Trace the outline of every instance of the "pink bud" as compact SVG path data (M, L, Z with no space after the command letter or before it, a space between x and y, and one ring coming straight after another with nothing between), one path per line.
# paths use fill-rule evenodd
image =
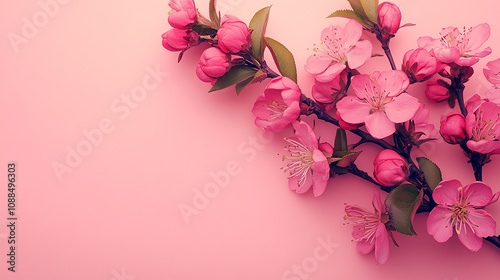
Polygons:
M402 16L398 6L390 2L382 2L378 7L378 25L381 30L383 34L386 38L390 37L395 34L398 30L400 26L401 18Z
M197 11L193 0L170 0L169 5L172 9L169 15L168 20L170 25L175 28L182 29L188 29L197 22Z
M438 63L437 59L433 56L426 50L422 48L419 48L415 50L410 50L406 52L403 59L402 70L407 74L409 78L411 83L420 82L427 80L433 76L438 70Z
M445 116L442 116L441 119L440 133L443 138L447 143L452 144L458 144L462 142L466 139L466 133L465 128L466 124L464 116L460 113L452 112Z
M312 89L312 95L315 100L322 105L327 107L332 107L327 105L332 104L334 108L335 103L343 98L346 94L347 74L345 71L343 71L331 81L325 83L316 81Z
M405 159L396 152L389 149L387 149L380 152L377 156L374 161L374 176L376 181L385 186L389 186L398 185L402 183L407 179L409 172L409 168L408 164Z
M199 79L205 82L213 82L216 78L220 77L225 74L231 65L230 60L230 55L223 52L219 49L215 47L210 47L203 52L200 58L196 71L196 73Z
M340 115L339 111L336 111L336 116L339 122L339 126L345 130L352 130L356 129L362 125L363 124L355 124L349 123L343 120Z
M323 142L318 144L318 149L323 152L332 155L334 153L334 149L330 144L326 142Z
M444 81L438 82L438 79L432 79L427 82L427 87L425 91L426 96L431 100L436 102L440 102L445 100L449 98L450 94L448 88L441 84L445 82Z
M172 51L180 51L186 49L189 45L189 35L188 30L183 30L174 28L162 34L162 44L167 50Z
M243 50L247 50L250 45L250 32L246 24L235 17L230 15L225 15L221 21L221 28L217 31L218 43L221 50L227 53L237 53Z

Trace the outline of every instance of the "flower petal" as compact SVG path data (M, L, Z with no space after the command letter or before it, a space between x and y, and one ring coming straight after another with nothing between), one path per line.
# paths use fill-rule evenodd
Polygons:
M356 245L358 252L360 252L362 254L367 254L371 252L375 247L375 243L373 240L370 242L366 240L362 240L357 242L357 247ZM353 233L354 235L355 226L353 229Z
M371 109L370 105L364 102L353 96L346 96L339 101L336 105L338 112L343 120L349 123L354 124L363 123L365 119L370 113L370 109Z
M293 126L295 130L295 135L302 144L311 149L314 150L318 149L318 139L314 131L306 122L302 121L299 122L295 122L294 121Z
M453 179L445 180L441 181L433 192L433 198L436 203L442 205L446 205L450 206L455 204L458 200L459 190L462 186L459 180Z
M352 78L351 85L356 95L359 99L363 99L367 97L368 96L373 96L375 95L373 82L368 75L364 74L359 74L361 75L356 75Z
M373 47L371 42L367 40L363 40L356 43L357 44L346 53L349 68L354 69L358 68L362 66L371 58L372 52Z
M377 83L384 92L384 96L394 97L399 95L401 93L406 90L409 85L409 80L407 76L403 71L397 70L387 71L381 72L377 80Z
M453 234L453 229L450 221L452 213L449 209L443 206L438 205L431 211L427 219L427 230L430 235L432 235L437 242L446 242Z
M326 188L328 181L329 177L330 169L328 162L325 156L322 152L318 150L313 150L313 160L316 161L312 164L311 169L313 171L312 175L313 183L313 193L315 197L317 197L323 194Z
M390 121L386 114L380 111L378 111L365 117L365 123L367 131L374 137L378 139L384 138L390 135L395 132L395 126L394 122Z
M491 30L490 32L490 27L487 23L483 23L471 28L473 29L469 32L467 37L468 47L469 50L475 50L481 47L483 44L490 36Z
M478 181L470 184L464 187L464 196L471 205L475 207L483 207L489 204L493 197L493 193L490 187L486 184L482 182Z
M342 44L347 47L354 46L359 40L362 34L363 27L360 23L353 19L352 19L348 21L343 30L343 37L340 33L336 37L341 36Z
M468 225L464 224L461 228L460 232L458 234L459 239L465 247L474 252L478 251L482 246L483 240L482 238L475 235L472 231L471 227Z
M333 60L331 57L325 54L320 53L316 53L308 57L305 67L305 70L309 73L315 75L319 74L323 72L327 69L327 67L331 65Z
M395 97L393 101L388 103L384 106L387 116L391 122L397 123L401 123L405 122L409 120L414 116L420 105L418 99L406 93L403 93L396 97Z
M343 63L342 62L338 62L331 64L323 73L316 75L316 80L319 82L325 82L323 83L329 82L336 78L346 67L347 66Z
M387 262L389 255L389 238L387 230L384 224L383 223L379 223L376 234L375 241L375 257L378 265L379 264L384 264Z
M494 141L482 140L476 141L470 140L468 141L467 142L467 147L473 151L483 154L496 154L500 153L500 141Z
M486 211L482 209L475 209L471 208L468 217L470 221L477 236L482 238L495 235L496 229L496 222L492 215Z
M311 187L313 185L312 174L309 170L305 177L305 181L301 184L299 184L299 180L302 178L298 176L289 177L289 188L299 194L302 194L308 191Z

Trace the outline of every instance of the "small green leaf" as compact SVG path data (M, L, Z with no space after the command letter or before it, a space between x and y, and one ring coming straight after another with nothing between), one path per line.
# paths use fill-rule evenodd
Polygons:
M220 20L219 16L216 11L216 0L210 0L209 5L209 12L210 20L218 27L220 27Z
M244 65L237 65L230 68L231 69L222 76L218 78L214 85L208 92L211 92L223 89L236 84L254 75L258 70Z
M391 220L396 230L401 233L408 235L416 235L413 226L413 219L418 208L422 200L423 192L417 189L417 187L411 184L402 184L390 192L385 201L386 208L389 214Z
M297 84L297 71L295 61L293 55L284 45L273 39L265 36L264 41L266 45L270 50L274 60L279 70L282 75L289 78Z
M344 129L340 128L338 128L336 132L336 136L334 146L334 152L347 151L347 139L346 132Z
M348 167L353 163L354 163L358 156L360 155L361 151L354 151L352 152L348 152L344 155L340 161L338 161L336 165L339 167Z
M251 35L252 45L252 52L254 57L260 62L262 62L265 46L263 40L265 33L269 16L271 5L258 11L253 17L249 25L249 29L252 29L253 31Z
M435 163L428 159L424 157L420 157L415 159L417 160L419 167L419 169L423 172L427 182L429 186L433 191L442 180L442 174L440 169Z
M242 90L254 80L254 77L252 76L236 84L235 89L238 96Z
M366 24L362 17L361 17L353 11L351 10L337 10L328 16L328 18L337 17L342 17L347 18L354 19L363 25L367 25Z
M198 24L193 27L193 31L197 33L201 36L209 35L213 35L217 33L217 30L212 28L212 27L206 25Z
M360 0L361 4L366 15L368 19L369 20L374 23L377 23L378 17L378 0Z
M348 0L354 12L360 17L364 19L368 19L368 18L365 13L362 5L361 0Z

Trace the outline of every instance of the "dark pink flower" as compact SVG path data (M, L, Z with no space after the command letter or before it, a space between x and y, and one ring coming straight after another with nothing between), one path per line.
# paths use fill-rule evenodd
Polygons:
M345 209L346 215L344 219L352 221L355 224L353 228L352 235L357 244L357 250L363 254L368 254L375 249L375 257L378 264L384 264L387 262L389 255L389 234L385 225L388 219L385 208L380 199L380 194L376 191L374 194L372 203L375 210L375 213L370 212L360 206L354 205L347 205Z
M425 91L425 95L431 100L436 102L440 102L446 100L450 97L450 93L448 88L444 86L442 82L441 81L440 83L438 79L431 79L427 82L427 86Z
M199 62L197 66L196 73L199 79L205 82L212 82L226 73L231 66L230 59L230 55L223 52L219 49L214 47L210 47L203 52L200 58Z
M437 59L433 56L426 50L422 48L419 48L415 50L410 50L406 52L403 59L402 70L407 74L409 78L411 83L421 82L427 80L433 76L438 70L438 63Z
M470 140L467 143L467 147L473 151L483 154L500 154L500 107L496 104L492 102L483 102L478 106L472 106L470 100L467 105L468 114L465 120L465 129Z
M280 76L271 80L267 85L262 95L258 97L253 107L252 112L256 117L255 124L260 128L264 130L276 132L285 129L300 116L300 101L301 93L298 85L289 78Z
M323 30L321 34L321 42L320 46L314 49L315 53L308 58L305 67L306 71L316 76L317 81L326 83L331 81L343 71L347 66L351 69L355 69L362 66L371 58L372 52L372 44L367 40L360 41L363 29L362 25L355 20L350 20L343 29L341 26L331 26Z
M163 47L170 51L181 51L185 49L189 46L189 31L187 30L173 28L173 29L170 30L162 34L162 43Z
M337 103L337 109L342 119L346 122L353 124L365 123L368 132L374 137L380 139L388 136L395 132L395 123L402 123L411 119L419 107L418 99L404 92L407 88L409 84L408 78L404 72L396 70L381 72L375 72L370 76L364 74L354 76L351 84L356 96L346 96Z
M283 156L283 159L289 160L285 171L289 173L289 188L299 194L306 193L312 186L314 196L318 197L325 191L329 177L330 171L328 160L323 152L319 148L318 139L312 128L305 122L301 121L299 122L294 122L293 126L295 130L295 138L284 138L289 144L284 148L289 152L290 156Z
M440 133L443 138L447 143L452 144L458 144L464 141L467 136L465 130L465 117L460 113L453 112L441 117Z
M223 15L221 22L221 28L217 31L218 44L222 51L229 53L235 54L243 50L247 50L250 45L250 32L246 24L240 20L236 17L231 15Z
M175 28L182 29L190 29L197 21L197 11L193 0L170 0L169 5L172 9L169 15L168 20L170 25Z
M492 51L490 47L480 50L481 46L486 42L490 35L490 27L487 23L483 23L471 28L461 31L456 27L451 26L443 29L440 34L442 38L435 39L428 36L422 37L418 39L418 46L427 50L432 54L440 61L444 63L455 63L461 66L471 66L478 62L480 58L484 57L490 54Z
M474 182L464 187L458 180L451 179L442 181L433 192L434 201L438 204L430 213L427 220L427 231L437 242L446 242L453 234L453 228L456 231L461 242L471 251L477 251L481 248L484 237L495 235L496 222L492 216L482 208L494 202L498 199L498 193L493 195L491 188L483 182Z
M390 2L384 2L378 5L378 18L377 23L381 31L382 31L382 35L386 38L388 38L393 35L399 30L402 16L400 10L397 5Z
M346 95L347 73L344 71L339 75L335 77L332 81L325 83L320 82L316 81L312 89L312 95L315 100L319 103L325 106L327 111L335 107L336 102L342 98Z
M378 154L374 161L374 177L376 181L385 186L391 186L398 185L404 182L408 178L409 172L409 166L406 160L402 157L396 152L389 149L385 149Z

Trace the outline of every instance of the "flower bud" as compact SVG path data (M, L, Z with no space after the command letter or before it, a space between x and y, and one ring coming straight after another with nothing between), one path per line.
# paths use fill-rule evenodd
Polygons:
M221 28L217 31L218 42L220 49L226 53L237 53L243 50L247 50L250 45L250 32L246 24L235 17L230 15L225 15L221 21Z
M447 87L443 86L444 81L442 80L432 79L427 82L427 87L425 91L426 96L431 100L436 102L440 102L445 100L449 98L451 96Z
M409 174L409 168L408 164L405 159L396 152L389 149L387 149L380 152L377 156L374 161L374 176L376 181L385 186L389 186L398 185L404 182L407 178Z
M213 82L216 78L220 77L225 74L231 65L230 60L230 55L223 52L219 49L215 47L210 47L203 52L200 58L196 71L196 73L199 79L205 82Z
M162 43L163 47L170 51L181 51L185 49L189 46L189 31L187 30L183 30L174 28L162 34Z
M355 124L349 123L343 120L340 115L339 111L336 111L336 116L339 122L339 125L342 129L347 130L353 130L358 128L363 124Z
M390 2L382 2L378 7L378 18L377 23L382 32L384 37L388 38L395 34L398 30L400 26L402 16L400 10L397 5Z
M169 14L168 21L171 26L175 28L182 29L188 29L197 22L197 11L193 0L170 0L169 5L172 9Z
M452 144L458 144L462 142L467 138L465 128L466 124L464 116L460 113L452 112L445 116L442 116L441 119L440 133L443 138L447 143Z
M410 50L406 52L403 59L402 70L406 73L409 78L411 83L421 82L427 80L433 76L438 70L438 64L437 59L433 56L426 50L422 48L419 48L415 50Z

